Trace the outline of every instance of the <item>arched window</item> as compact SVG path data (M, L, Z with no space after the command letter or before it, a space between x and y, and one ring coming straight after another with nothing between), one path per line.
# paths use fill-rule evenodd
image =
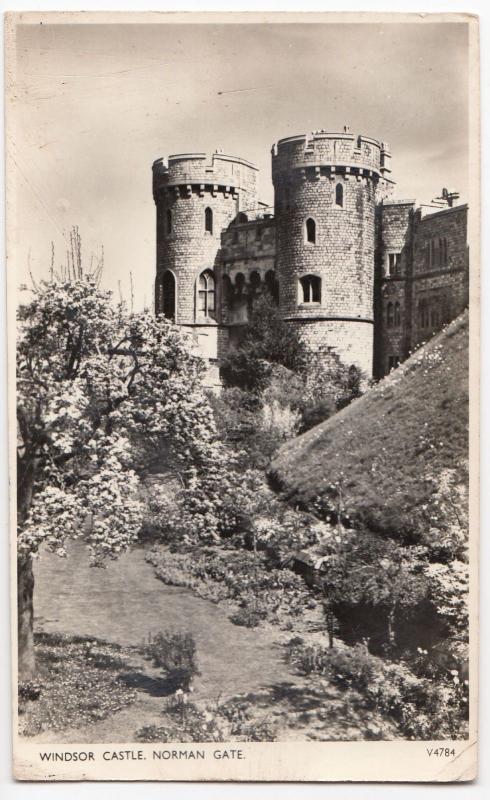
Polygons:
M394 306L394 325L395 327L399 327L401 323L400 303L396 302Z
M157 277L156 286L155 311L157 315L162 314L168 319L175 320L176 292L176 282L174 274L170 270L166 270L162 275Z
M265 276L265 283L267 290L277 304L279 301L279 284L274 271L269 269Z
M169 207L166 212L166 231L167 235L171 235L172 233L172 211Z
M321 303L321 281L320 277L313 275L307 275L300 278L301 293L300 298L301 296L300 302L307 303Z
M387 326L388 328L392 328L394 324L394 308L393 303L389 302L387 306Z
M342 184L341 183L337 183L335 190L335 206L343 208L344 204L344 189Z
M200 315L209 316L214 316L215 310L215 281L214 276L211 270L206 270L199 276L198 283L198 310Z
M241 294L244 289L245 285L245 278L243 274L242 273L238 273L235 278L235 283L237 292Z
M213 212L211 208L207 207L205 210L205 231L211 234L213 233Z
M251 272L250 277L250 285L253 290L256 291L260 288L261 282L261 277L259 272L255 270Z
M242 212L241 212L237 215L236 219L236 223L239 224L243 224L248 222L248 217L246 213Z
M233 289L230 277L228 275L224 275L222 279L223 297L228 304L232 299L233 295Z
M316 243L316 224L314 219L308 218L306 221L306 241L313 244Z

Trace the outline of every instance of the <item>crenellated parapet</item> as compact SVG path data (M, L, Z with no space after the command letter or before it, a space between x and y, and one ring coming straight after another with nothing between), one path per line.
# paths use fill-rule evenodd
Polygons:
M248 161L216 151L211 154L197 153L170 155L167 160L160 158L153 163L153 194L156 203L167 195L182 197L198 194L202 197L208 194L215 198L218 194L237 199L241 196L244 202L240 203L240 208L253 208L257 203L257 167Z
M366 178L389 178L391 171L391 156L388 144L362 135L355 135L345 128L343 133L336 133L321 131L289 137L279 140L272 148L272 171L274 183L285 175L305 178L318 179L331 177L334 181L336 174L352 175L359 179Z

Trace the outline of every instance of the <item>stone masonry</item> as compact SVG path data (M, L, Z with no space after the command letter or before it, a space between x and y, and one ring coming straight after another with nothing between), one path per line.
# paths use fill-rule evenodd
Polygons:
M219 385L219 363L224 354L238 343L257 297L267 290L277 302L282 316L298 329L311 352L332 348L346 364L357 364L367 376L381 377L407 357L412 350L455 316L467 305L469 260L466 239L466 205L423 214L413 200L395 200L388 144L363 136L355 136L346 127L341 134L322 131L280 140L272 149L272 176L274 188L274 210L257 200L257 168L246 160L222 154L183 154L156 161L153 166L153 192L157 210L157 271L155 287L155 308L192 332L210 367L210 384Z

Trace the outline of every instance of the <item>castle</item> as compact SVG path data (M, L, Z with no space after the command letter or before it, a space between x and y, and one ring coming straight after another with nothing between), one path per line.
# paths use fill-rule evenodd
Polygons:
M453 206L450 194L444 207L417 208L414 200L395 200L388 144L345 130L339 134L322 131L281 139L272 149L273 210L257 199L257 168L248 161L218 151L209 156L202 153L174 155L153 163L153 194L157 211L157 270L155 288L155 310L192 331L210 365L211 383L219 384L219 359L238 343L256 298L267 289L276 300L282 317L297 328L311 352L329 347L347 364L357 364L367 376L382 377L407 357L412 349L438 331L468 304L467 205Z

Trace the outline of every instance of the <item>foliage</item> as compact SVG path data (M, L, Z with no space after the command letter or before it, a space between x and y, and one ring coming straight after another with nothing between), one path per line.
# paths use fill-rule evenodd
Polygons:
M252 703L236 698L225 703L207 704L203 707L187 702L186 695L179 695L167 705L166 714L168 720L165 725L159 726L152 725L141 728L136 734L136 741L147 742L190 742L275 741L275 726L266 718L258 719L254 718L254 708Z
M193 678L199 674L195 641L192 634L179 632L159 632L143 648L144 654L153 661L154 665L160 668L170 680L179 686L189 688Z
M329 346L311 356L305 376L305 385L300 405L302 421L300 432L304 432L327 419L350 403L354 399L361 396L368 383L367 379L356 365L346 365L340 358Z
M271 364L279 364L296 373L302 372L306 364L306 351L298 333L292 326L282 319L277 306L268 294L263 294L254 304L250 320L246 327L239 347L225 358L222 367L222 375L227 385L253 391L261 391L265 386L271 370Z
M211 538L217 535L220 478L224 469L222 448L216 437L213 417L202 383L204 364L182 332L163 317L154 318L151 314L127 315L123 307L113 308L109 293L102 291L91 277L65 282L55 278L36 287L33 300L21 309L18 342L19 502L21 525L19 545L20 553L35 554L41 542L64 556L64 538L85 533L95 561L118 555L136 537L142 521L143 506L136 493L139 485L136 441L146 440L146 447L169 440L185 488L191 528L199 535Z
M36 646L38 671L37 685L19 686L19 731L26 736L33 736L44 730L59 731L97 722L131 704L135 698L135 692L127 687L119 678L121 670L128 667L127 657L119 647L94 640L83 640L65 636L44 634L38 637Z
M309 600L309 594L301 578L287 569L270 568L265 552L252 552L233 549L204 548L198 551L195 547L189 553L176 553L162 547L150 554L149 559L154 566L156 575L166 584L189 587L199 596L218 602L228 601L240 607L230 618L238 624L243 624L247 620L258 622L263 619L278 621L283 617L300 616Z
M465 738L467 734L468 706L468 694L467 683L455 682L450 673L437 683L417 676L405 665L383 660L370 654L364 645L339 650L293 645L290 649L290 659L303 674L319 673L345 690L354 688L362 693L368 708L375 708L394 719L403 735L410 739L452 739Z

